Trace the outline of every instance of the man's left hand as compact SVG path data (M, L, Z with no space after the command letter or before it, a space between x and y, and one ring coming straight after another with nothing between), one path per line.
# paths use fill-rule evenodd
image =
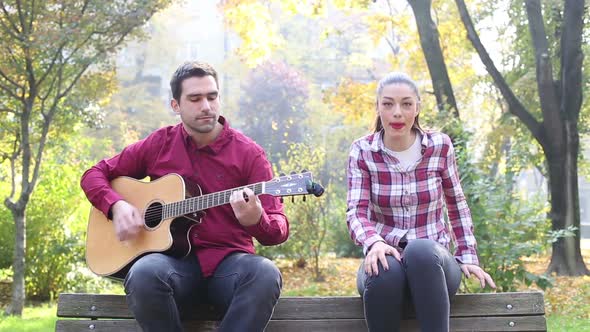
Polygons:
M251 226L259 223L263 211L261 203L259 199L250 188L247 187L242 190L233 191L230 197L230 205L231 205L235 215L241 225L246 226Z

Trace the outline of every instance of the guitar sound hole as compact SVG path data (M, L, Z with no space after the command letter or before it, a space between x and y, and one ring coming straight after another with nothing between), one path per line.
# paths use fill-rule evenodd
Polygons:
M155 202L157 203L152 203L147 209L145 214L145 218L146 226L150 228L153 228L157 226L161 223L162 219L162 205L163 204Z

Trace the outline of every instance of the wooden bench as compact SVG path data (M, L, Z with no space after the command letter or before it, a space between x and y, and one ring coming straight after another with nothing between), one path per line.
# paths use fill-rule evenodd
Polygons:
M543 294L538 292L459 294L453 300L451 310L451 331L547 331L546 325ZM278 302L271 321L266 331L295 332L312 331L367 331L361 297L282 297ZM59 319L56 324L56 331L62 332L85 331L136 331L137 324L127 307L124 295L60 294L58 304L57 317L77 319ZM213 331L221 315L209 306L196 307L185 324L186 331ZM411 309L404 313L403 331L420 331Z

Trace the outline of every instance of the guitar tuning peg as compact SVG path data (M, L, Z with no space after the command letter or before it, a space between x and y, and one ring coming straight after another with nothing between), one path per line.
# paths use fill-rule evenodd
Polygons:
M291 200L293 204L295 201L295 200L294 196L291 196Z
M298 173L294 171L293 171L289 174L294 175Z
M306 195L303 195L303 202L307 201L306 200Z
M283 197L280 197L279 199L281 204L282 203L285 201L283 201Z
M286 175L285 173L280 173L279 176L282 177Z
M301 173L305 173L309 171L307 169L303 169L301 172Z

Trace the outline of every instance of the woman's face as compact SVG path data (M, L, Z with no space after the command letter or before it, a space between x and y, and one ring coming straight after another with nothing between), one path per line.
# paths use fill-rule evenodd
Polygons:
M406 140L412 138L411 134L415 119L419 112L419 102L416 94L413 89L409 85L402 83L395 83L384 87L381 94L378 98L377 111L384 129L386 138L395 140L399 139Z

